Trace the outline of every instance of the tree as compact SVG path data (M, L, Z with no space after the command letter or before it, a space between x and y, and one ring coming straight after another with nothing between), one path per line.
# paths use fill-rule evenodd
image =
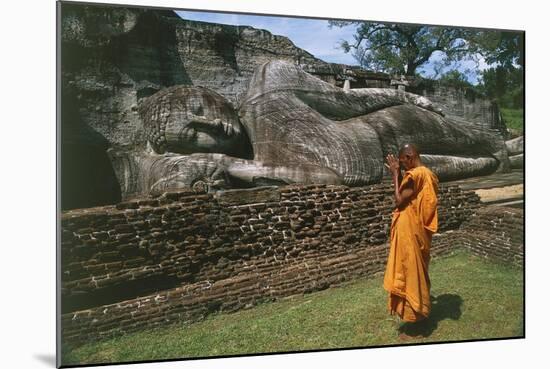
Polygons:
M466 86L468 82L464 75L468 71L448 70L452 64L467 60L483 61L491 67L483 71L473 69L474 73L479 76L480 85L475 88L489 97L497 100L501 106L512 107L521 107L523 102L524 37L522 32L474 29L450 27L352 21L329 21L329 27L357 26L353 42L342 41L340 45L345 52L352 52L359 64L367 69L394 74L414 76L429 62L433 74L432 78L440 79L457 86ZM431 58L437 53L438 58Z
M508 67L504 65L500 65L484 70L481 74L479 88L486 96L496 100L501 107L514 108L523 108L523 72L522 68Z
M485 59L488 64L495 64L509 70L524 67L524 36L522 32L504 31L492 31L479 32L472 36L471 42L476 45L479 52Z
M523 66L524 61L523 52L523 34L519 32L490 30L469 29L454 27L430 26L352 21L329 21L329 27L341 27L351 25L357 25L354 42L342 41L339 46L346 52L352 52L359 64L365 68L392 74L415 75L419 67L427 63L434 54L438 52L441 59L432 63L435 69L436 77L447 67L453 63L465 60L471 60L478 61L482 56L487 64L499 65L509 69Z
M439 80L443 82L447 85L453 86L461 88L475 88L468 80L463 73L455 69L454 69L442 74Z
M479 78L479 87L485 95L498 101L500 106L515 109L523 107L523 98L524 84L523 80L524 60L524 37L523 33L519 32L506 31L498 32L493 31L478 35L471 41L477 44L481 54L491 67L481 72L481 78Z
M443 62L448 63L474 57L478 50L478 44L469 42L468 39L473 39L478 31L458 28L399 24L347 21L329 21L329 27L340 27L357 24L356 34L354 36L354 42L342 41L340 45L346 53L352 51L354 56L360 65L368 69L394 74L401 74L409 76L415 75L419 67L428 62L434 53L439 52L443 53Z

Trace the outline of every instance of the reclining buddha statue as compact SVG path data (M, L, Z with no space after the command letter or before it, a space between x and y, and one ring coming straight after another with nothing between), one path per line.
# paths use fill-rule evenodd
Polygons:
M170 189L193 187L205 190L303 183L344 184L350 186L358 186L381 182L384 175L384 158L389 153L396 153L403 143L416 143L422 154L422 159L443 181L507 170L509 165L504 139L501 134L448 118L425 97L394 89L382 88L340 89L307 73L297 65L281 61L271 61L259 66L251 79L246 93L235 108L219 94L207 88L183 85L168 87L142 100L139 109L147 141L147 150L118 161L122 194L158 194Z

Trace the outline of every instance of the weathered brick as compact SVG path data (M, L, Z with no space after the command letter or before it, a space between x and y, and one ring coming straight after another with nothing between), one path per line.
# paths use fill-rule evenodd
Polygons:
M124 291L133 279L136 298L103 306L89 306L63 315L64 341L74 344L177 321L194 322L212 311L231 311L252 306L259 301L269 301L294 294L317 291L347 280L383 271L388 248L389 226L393 204L391 185L383 184L356 188L341 186L296 185L248 191L242 199L238 189L227 195L196 194L191 191L176 191L156 199L138 199L131 203L139 205L139 209L105 207L68 212L62 216L62 296L76 302L85 295L90 302L98 289L105 287ZM479 199L475 193L442 184L440 194L440 232L433 237L432 256L444 255L458 247L465 247L481 256L523 265L523 212L515 209L488 209L479 206ZM155 285L163 291L160 298L150 292Z

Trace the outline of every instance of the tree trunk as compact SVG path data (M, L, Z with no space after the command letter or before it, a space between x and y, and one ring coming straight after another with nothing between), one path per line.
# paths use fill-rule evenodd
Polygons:
M408 76L415 76L416 68L419 66L413 61L408 61L407 65L407 69L405 75Z

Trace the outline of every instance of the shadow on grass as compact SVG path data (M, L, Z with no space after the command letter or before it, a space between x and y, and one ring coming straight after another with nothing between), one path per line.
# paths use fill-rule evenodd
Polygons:
M399 327L399 332L411 336L416 336L429 337L437 328L439 322L446 319L458 320L462 314L461 307L463 303L463 299L459 295L451 294L443 294L436 297L431 296L432 304L432 309L430 315L427 319L414 323L405 323Z

